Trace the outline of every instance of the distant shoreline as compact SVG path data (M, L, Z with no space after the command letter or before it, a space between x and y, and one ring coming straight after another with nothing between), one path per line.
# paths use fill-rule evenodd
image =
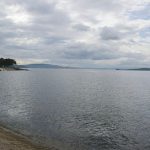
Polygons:
M132 69L117 69L115 70L120 70L133 71L150 71L150 68L134 68Z

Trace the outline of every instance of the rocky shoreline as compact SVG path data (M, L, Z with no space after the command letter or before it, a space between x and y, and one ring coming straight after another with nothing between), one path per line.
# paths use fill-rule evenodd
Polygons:
M14 67L3 67L5 68L0 68L0 71L27 71L29 70L25 69Z

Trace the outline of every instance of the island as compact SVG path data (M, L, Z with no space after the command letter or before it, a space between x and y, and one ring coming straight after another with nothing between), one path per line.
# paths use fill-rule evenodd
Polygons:
M8 58L4 59L5 58L0 58L0 71L16 71L21 70L25 70L27 69L23 69L18 66L17 65L17 64L16 60Z

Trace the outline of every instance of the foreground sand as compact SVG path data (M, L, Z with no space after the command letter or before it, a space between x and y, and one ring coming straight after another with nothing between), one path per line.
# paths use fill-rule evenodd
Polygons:
M20 136L8 130L1 127L0 128L0 150L58 150L52 147L53 148L43 148L39 146L37 146L32 143L28 140L22 136Z

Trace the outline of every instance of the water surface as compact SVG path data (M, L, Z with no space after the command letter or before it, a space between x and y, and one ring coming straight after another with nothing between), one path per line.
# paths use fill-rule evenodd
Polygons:
M111 150L115 149L120 150L150 150L150 72L130 71L116 71L94 70L80 70L50 69L48 70L44 69L42 70L21 71L15 72L0 72L0 123L8 127L47 145L55 144L63 149L78 150Z

